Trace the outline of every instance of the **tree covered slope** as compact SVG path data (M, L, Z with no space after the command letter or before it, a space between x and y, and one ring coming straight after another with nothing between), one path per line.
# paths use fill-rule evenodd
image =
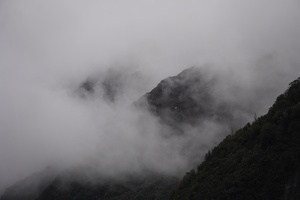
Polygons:
M266 115L255 120L252 124L248 124L234 134L228 136L216 147L211 151L206 154L204 162L198 166L197 170L192 170L186 174L172 195L171 200L183 200L187 199L192 200L214 200L225 199L232 200L237 199L250 200L255 199L274 200L278 199L291 200L296 200L300 199L300 78L290 83L290 88L283 94L279 96L274 104Z

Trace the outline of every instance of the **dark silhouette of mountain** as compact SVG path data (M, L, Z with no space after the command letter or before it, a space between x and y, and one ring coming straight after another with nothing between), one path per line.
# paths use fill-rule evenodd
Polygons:
M211 151L206 154L204 162L198 166L197 171L193 170L186 174L174 192L171 199L176 200L194 200L198 199L205 200L230 200L235 199L252 200L256 199L273 200L296 200L300 199L300 114L300 77L292 82L288 90L277 98L275 104L271 107L266 115L259 118L251 124L248 123L245 127L237 131L235 134L227 136L220 144Z

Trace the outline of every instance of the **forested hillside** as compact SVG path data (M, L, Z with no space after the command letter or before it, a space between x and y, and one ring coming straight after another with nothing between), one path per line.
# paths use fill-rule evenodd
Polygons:
M279 96L274 104L266 115L256 119L252 124L248 123L245 127L241 129L234 134L228 136L216 147L207 153L204 162L198 166L197 170L192 170L186 174L173 194L171 199L176 200L197 200L240 199L247 200L257 199L272 200L280 199L291 200L296 200L300 199L300 99L300 80L299 78L290 84L290 88L283 94Z

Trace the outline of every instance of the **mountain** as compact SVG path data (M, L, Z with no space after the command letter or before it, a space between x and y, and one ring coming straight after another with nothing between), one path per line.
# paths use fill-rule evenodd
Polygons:
M194 125L204 119L214 120L225 124L233 120L227 105L222 102L218 102L212 92L216 82L214 78L208 76L198 68L193 67L185 70L176 76L170 77L162 81L151 91L143 96L138 100L133 102L133 106L148 110L161 120L161 124L172 128L172 133L175 137L179 134L184 134L184 130L181 129L182 125L187 124ZM136 199L168 199L173 188L178 183L179 179L172 176L159 175L154 172L150 172L145 176L140 174L130 178L126 182L117 180L111 180L101 177L98 178L96 184L86 183L82 183L82 180L78 181L67 181L65 174L56 175L55 180L46 183L47 187L41 187L35 184L35 188L26 191L37 191L29 199L43 200L52 199ZM107 101L114 102L123 93L128 91L128 85L135 85L140 78L134 73L123 73L116 70L112 70L102 74L98 78L95 76L89 78L81 84L75 92L83 98L96 97L100 97ZM18 190L20 184L15 184L10 191L22 194L23 191ZM5 200L9 199L7 195L3 195L1 200ZM27 179L30 183L32 176ZM17 199L23 200L19 197Z
M220 78L194 67L186 70L175 76L163 80L152 90L133 103L136 108L149 110L159 120L160 124L169 127L171 134L167 137L180 137L186 134L184 126L197 126L204 121L209 121L221 125L218 142L231 132L217 147L207 153L203 162L198 168L187 173L181 181L175 177L147 171L143 174L126 174L118 178L95 177L93 181L78 179L70 179L71 169L56 175L48 182L41 182L26 191L36 191L28 198L23 191L18 189L23 186L21 182L10 187L1 198L1 200L51 200L63 199L67 200L100 199L113 200L136 199L154 199L158 200L175 199L202 199L206 200L219 199L279 199L290 200L299 199L299 176L300 172L299 163L300 153L299 144L300 79L292 82L290 88L282 95L278 97L275 103L270 109L268 114L255 120L252 124L247 125L233 134L233 130L237 130L247 119L236 113L246 113L250 115L255 112L250 107L247 111L243 110L243 102L231 101L219 97L215 89L221 86ZM127 92L126 83L135 84L127 75L119 80L120 74L114 71L110 76L105 76L100 79L91 78L81 84L76 92L85 99L96 94L106 100L114 102L120 94ZM14 194L20 194L15 198L8 198L7 193ZM198 156L197 163L201 162L203 158ZM199 134L209 134L199 129ZM27 181L29 184L33 177L28 177ZM204 145L194 141L196 146ZM195 155L199 152L188 152ZM196 147L193 151L199 151Z
M172 127L174 132L184 134L180 128L184 124L195 124L199 121L206 118L224 123L229 121L231 117L224 105L218 105L212 94L212 90L215 81L211 78L209 79L203 74L199 68L194 67L185 70L176 76L170 77L162 81L150 92L142 96L139 100L132 104L140 109L147 109L156 116L161 119L162 124ZM171 192L179 181L176 177L148 172L147 175L140 174L126 179L126 181L114 180L99 177L95 184L87 183L83 183L82 180L65 183L64 175L59 175L39 196L36 200L65 199L63 200L74 199L121 199L158 199L160 200L169 199ZM90 78L80 85L78 92L85 98L100 91L103 98L113 101L124 89L125 82L128 78L127 75L121 75L114 71L107 76L99 80ZM116 77L122 77L120 80Z
M256 199L273 200L296 200L300 199L300 99L300 77L292 82L288 90L277 98L275 102L266 115L259 118L251 124L249 123L234 134L227 136L221 143L206 154L204 162L198 166L197 171L192 170L185 175L172 195L172 200L221 200L230 200L235 199L252 200Z
M212 75L203 69L192 67L183 71L176 76L166 78L159 83L155 88L138 100L135 104L138 105L147 105L147 108L155 115L159 117L162 124L166 124L174 128L174 131L185 132L181 129L184 124L195 125L205 120L211 120L235 129L239 128L245 121L240 115L238 119L233 113L240 109L238 105L234 105L233 103L221 98L219 98L215 91L221 84L217 75Z

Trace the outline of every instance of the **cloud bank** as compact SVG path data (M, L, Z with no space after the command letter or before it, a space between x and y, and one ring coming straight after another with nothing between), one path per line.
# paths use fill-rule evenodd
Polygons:
M153 169L163 172L174 173L185 169L189 163L188 156L190 150L185 154L181 154L182 144L188 144L196 138L204 144L211 144L215 142L213 133L220 128L217 124L205 124L204 129L208 136L195 137L194 129L187 129L189 137L169 141L161 139L159 126L155 118L148 113L141 113L130 108L130 104L142 95L150 90L162 79L191 66L202 66L216 74L222 74L223 86L216 91L219 96L233 101L237 99L251 104L260 115L266 112L276 96L285 90L288 83L299 76L300 30L300 3L296 0L273 0L242 2L235 0L224 1L168 0L139 1L135 0L98 1L60 0L45 1L31 0L1 0L0 5L0 178L0 189L50 164L73 166L85 161L96 160L97 169L112 169L110 173L127 169L135 171L145 168ZM82 99L74 94L79 85L90 76L104 73L113 66L125 73L137 73L141 78L135 82L125 81L125 89L114 104L100 98Z

